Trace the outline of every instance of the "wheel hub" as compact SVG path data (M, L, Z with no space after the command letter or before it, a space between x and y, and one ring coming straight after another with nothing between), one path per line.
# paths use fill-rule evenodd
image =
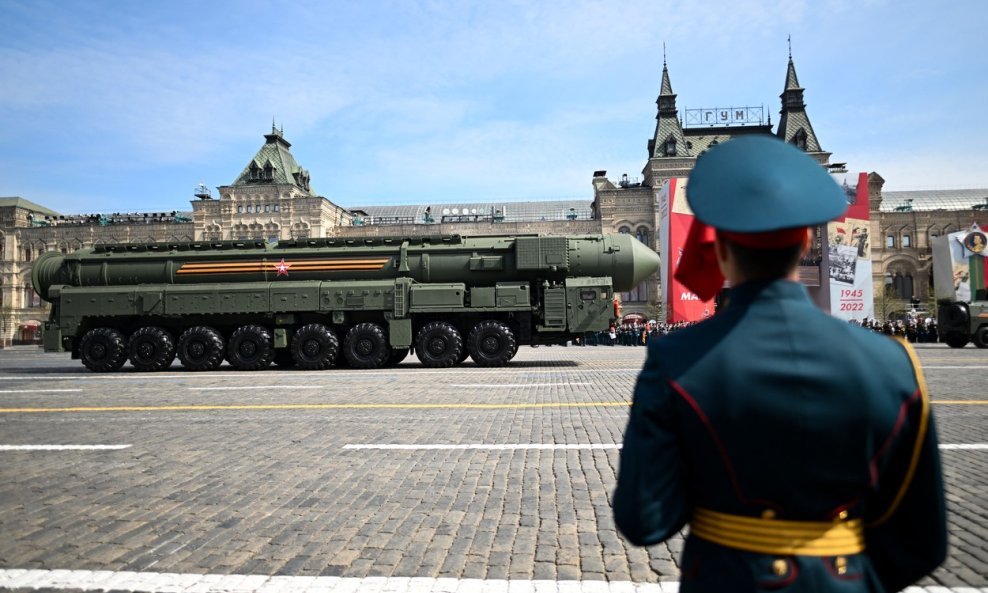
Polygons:
M427 349L430 354L436 355L440 355L444 353L447 349L447 345L446 340L440 337L435 337L428 342Z
M155 350L154 345L148 342L143 342L138 345L137 352L139 358L146 360L152 358L154 354Z
M314 339L308 339L303 345L302 349L304 354L308 357L314 357L318 355L321 350L321 346L318 340Z
M499 350L500 346L500 340L495 336L486 336L482 341L481 345L481 349L487 354L494 354Z
M374 348L374 343L372 340L365 338L361 338L355 345L355 349L358 354L362 356L368 356L373 352Z
M240 354L246 357L251 357L255 355L257 351L257 346L254 342L250 341L245 341L240 344L238 349Z
M201 358L205 353L205 345L201 342L194 342L189 345L187 349L189 354L194 358Z
M107 353L107 349L105 345L101 344L94 344L90 351L91 357L94 359L102 359L106 357Z

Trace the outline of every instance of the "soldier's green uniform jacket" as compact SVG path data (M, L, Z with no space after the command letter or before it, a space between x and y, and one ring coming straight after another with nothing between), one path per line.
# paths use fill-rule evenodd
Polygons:
M821 313L800 284L781 280L745 283L731 291L726 307L710 320L650 342L647 360L638 380L622 452L614 508L617 527L633 544L646 545L662 542L690 524L681 564L682 593L774 590L818 592L896 591L935 569L946 555L945 507L936 435L922 375L909 346Z

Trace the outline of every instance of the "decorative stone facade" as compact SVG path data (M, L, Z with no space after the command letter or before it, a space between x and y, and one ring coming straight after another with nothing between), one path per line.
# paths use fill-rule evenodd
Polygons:
M65 253L102 243L205 241L239 239L285 240L294 238L340 236L359 237L435 235L543 234L628 233L656 249L658 192L666 178L687 176L698 158L707 148L740 134L773 134L806 150L823 165L835 170L841 165L828 165L830 153L823 151L806 114L802 94L790 56L778 130L773 133L771 125L683 128L667 69L664 63L655 131L647 146L648 155L640 183L626 177L612 183L601 170L592 175L593 201L585 210L573 201L526 204L521 210L540 214L510 221L506 207L483 205L446 214L439 208L395 207L391 215L364 220L366 212L348 210L313 192L308 172L296 163L282 132L273 128L263 145L232 184L218 188L218 199L201 186L192 202L192 212L63 215L22 198L0 198L0 346L37 340L37 326L49 313L31 287L31 263L44 251L56 250ZM869 177L876 312L904 307L911 295L925 303L930 295L930 236L968 228L973 221L988 229L988 190L961 190L946 192L882 192L884 180L874 172ZM659 274L623 296L623 312L659 317ZM947 195L948 201L927 200L925 193ZM819 270L801 269L812 286L813 272L819 279Z
M876 301L876 316L882 317L914 307L935 313L933 300L932 238L971 228L973 223L988 229L988 189L972 190L941 190L881 193L885 180L873 172L869 177L869 189L872 224L872 249L874 293Z
M316 195L310 186L308 171L299 167L289 150L291 145L283 136L282 132L272 127L272 132L265 136L265 143L232 185L218 187L219 199L215 200L205 188L197 192L192 215L196 230L194 239L203 241L241 239L249 239L273 241L309 237L317 238L332 236L336 228L349 223L347 211L323 197Z
M711 125L684 127L676 102L677 95L673 92L668 67L664 61L657 105L656 128L647 146L648 158L642 172L643 182L630 184L625 175L617 184L605 178L606 172L598 171L593 180L595 199L603 228L611 232L631 233L657 251L658 196L664 182L672 177L687 177L700 156L711 147L740 135L774 134L782 140L798 146L819 162L832 170L841 168L829 165L830 153L822 150L806 113L802 87L798 81L794 64L790 55L787 69L785 86L781 95L781 116L777 131L773 132L771 122L740 126ZM655 319L660 316L659 273L636 289L622 295L624 313L639 313ZM820 278L820 271L801 269L801 276Z

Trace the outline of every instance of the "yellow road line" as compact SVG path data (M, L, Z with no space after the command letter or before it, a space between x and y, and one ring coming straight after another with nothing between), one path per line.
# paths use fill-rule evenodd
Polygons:
M142 406L86 406L43 408L34 407L14 408L0 408L0 414L32 413L139 412L177 411L233 411L256 410L293 410L388 409L530 409L553 408L604 407L627 407L631 402L575 402L565 403L447 404L402 404L398 403L362 404L274 404L186 405ZM934 404L957 405L988 405L988 400L943 400L930 402Z
M629 406L630 402L579 402L575 403L514 404L333 404L268 404L246 405L188 405L77 407L39 408L0 408L0 413L52 413L85 412L201 411L220 410L288 410L373 409L505 409L538 408L597 407Z

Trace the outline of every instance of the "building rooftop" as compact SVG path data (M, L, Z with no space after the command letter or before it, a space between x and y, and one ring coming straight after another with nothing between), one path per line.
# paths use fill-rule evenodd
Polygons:
M0 208L7 207L15 207L42 214L51 216L54 215L58 215L58 213L50 209L20 197L15 196L13 197L0 197Z
M403 224L433 222L470 222L488 220L494 220L506 222L520 222L551 221L580 219L585 220L593 218L591 206L592 199L578 200L531 201L525 202L471 202L386 206L371 206L350 208L351 213L366 215L363 224Z
M988 209L988 189L955 189L949 190L886 191L882 193L881 212L933 211L941 210L948 211L969 210L978 207Z

